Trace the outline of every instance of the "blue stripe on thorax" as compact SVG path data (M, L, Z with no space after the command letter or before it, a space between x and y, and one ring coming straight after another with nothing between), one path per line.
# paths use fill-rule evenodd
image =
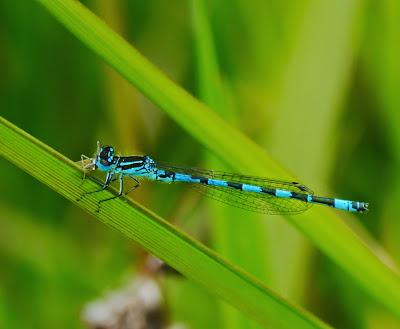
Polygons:
M115 170L115 173L123 173L124 175L141 176L147 176L149 175L149 171L142 167L138 167L126 169L122 167L120 167Z

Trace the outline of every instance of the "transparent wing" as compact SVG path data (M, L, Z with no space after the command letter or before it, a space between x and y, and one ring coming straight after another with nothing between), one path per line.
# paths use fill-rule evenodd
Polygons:
M278 198L273 195L250 192L245 192L237 189L224 187L205 185L207 184L189 184L190 186L206 196L233 206L256 212L268 214L295 214L303 212L313 205L299 200L286 198ZM162 164L158 164L157 167L164 170L204 177L211 179L217 179L235 183L242 183L254 185L267 188L281 189L293 192L301 193L314 194L311 190L304 186L296 182L291 182L252 176L245 176L237 174L217 171L181 167Z

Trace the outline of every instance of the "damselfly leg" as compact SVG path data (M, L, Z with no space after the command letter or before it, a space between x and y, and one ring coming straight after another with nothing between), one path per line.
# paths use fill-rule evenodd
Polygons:
M109 172L110 173L107 173L105 182L102 181L96 178L97 179L93 179L96 177L92 177L90 178L97 182L103 185L101 189L98 189L96 190L83 193L78 199L77 197L77 201L79 201L83 198L88 195L97 193L102 191L109 187L110 183L117 179L113 178L113 174Z
M135 185L128 190L128 191L123 194L126 195L127 195L137 188L140 187L141 184L140 181L135 178L131 176L125 176L133 180L135 184Z
M120 184L119 193L116 195L112 197L101 200L98 203L98 207L96 211L97 212L101 211L100 210L100 205L105 202L110 201L112 200L128 194L140 186L140 182L136 179L135 178L130 176L125 176L127 177L131 179L135 182L135 185L128 190L127 192L123 192L124 182L123 178L124 176L125 175L120 174L118 179L119 179Z

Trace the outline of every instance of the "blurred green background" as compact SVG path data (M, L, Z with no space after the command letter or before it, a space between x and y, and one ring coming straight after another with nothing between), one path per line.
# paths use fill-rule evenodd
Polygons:
M223 99L218 100L225 111L221 115L270 152L274 157L319 194L370 202L370 213L356 218L344 213L340 213L393 267L400 257L400 225L397 214L400 191L398 168L400 163L400 42L400 2L395 0L371 1L342 0L327 2L312 0L298 2L267 0L206 1L206 11L219 67ZM213 162L205 149L91 52L35 1L1 1L0 6L0 85L1 115L45 143L77 161L82 153L92 155L97 139L115 145L123 154L148 154L165 162L208 168ZM88 302L129 281L138 271L143 261L141 248L101 224L2 158L0 168L0 328L84 328L81 312ZM314 248L282 218L274 216L261 218L208 201L184 189L148 183L135 192L133 197L257 276L280 294L303 306L331 325L340 328L400 328L400 322L366 296L351 279ZM197 97L203 98L201 69L196 41L195 7L192 1L91 0L83 2L175 82ZM254 323L183 278L165 276L159 279L165 298L165 310L170 320L184 323L190 328L257 328ZM253 255L225 252L254 241L259 245ZM257 222L252 231L246 220ZM214 163L214 169L224 169L222 164Z

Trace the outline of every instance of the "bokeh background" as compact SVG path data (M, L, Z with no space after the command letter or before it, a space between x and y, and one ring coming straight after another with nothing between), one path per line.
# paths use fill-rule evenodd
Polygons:
M205 7L218 63L223 94L224 117L264 148L312 189L329 195L370 202L371 211L365 216L340 215L394 267L400 258L400 224L398 220L400 145L400 2L395 0L281 1L276 0L228 1L206 1ZM214 162L203 147L90 51L35 1L0 1L0 83L1 115L73 160L94 152L97 139L114 145L124 154L149 154L162 161L189 166L205 167ZM5 160L0 159L0 328L86 328L82 314L88 302L101 298L108 291L122 287L143 271L146 256L139 246L106 227ZM280 294L303 306L331 325L340 328L400 328L400 322L366 296L351 279L317 250L282 218L275 216L260 218L207 201L190 191L176 187L148 183L135 192L133 197L257 276ZM82 2L103 19L175 82L197 97L202 97L196 39L195 8L192 1L177 0L94 0ZM164 297L162 308L169 322L179 322L190 328L257 328L253 322L182 277L158 273L157 280ZM231 243L230 250L246 245L251 240L259 241L256 252L249 254L224 253L224 244ZM262 234L245 223L261 220Z

